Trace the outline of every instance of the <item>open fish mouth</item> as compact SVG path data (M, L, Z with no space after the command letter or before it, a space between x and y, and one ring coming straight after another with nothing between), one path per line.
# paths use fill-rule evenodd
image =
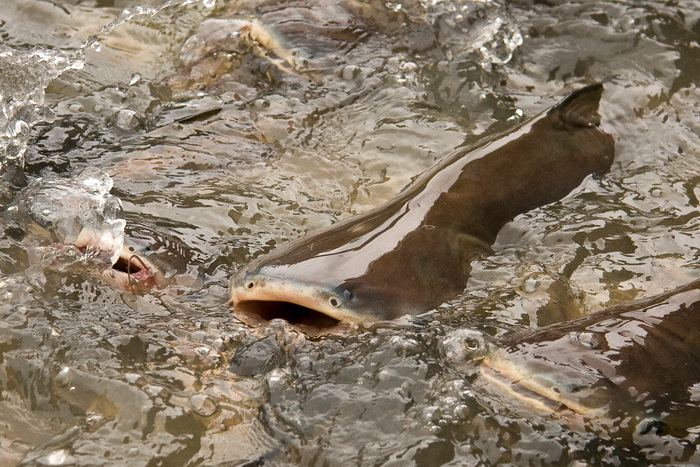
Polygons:
M282 319L296 327L307 330L312 330L318 332L330 331L337 327L341 322L334 318L316 310L292 302L269 300L245 300L247 301L238 302L235 306L236 311L242 314L251 321L257 321L257 323L263 323L271 321L275 319Z
M136 249L132 246L125 242L119 253L118 257L111 267L103 272L103 276L108 283L113 286L120 289L131 291L144 288L148 289L159 288L163 288L167 285L165 277L163 273L155 264L145 257L134 253Z
M348 298L325 290L323 286L315 284L299 284L267 277L247 277L243 280L233 280L231 288L231 299L229 303L233 305L234 311L250 324L257 325L281 318L296 327L314 334L334 331L339 329L343 323L364 324L369 321L347 307Z

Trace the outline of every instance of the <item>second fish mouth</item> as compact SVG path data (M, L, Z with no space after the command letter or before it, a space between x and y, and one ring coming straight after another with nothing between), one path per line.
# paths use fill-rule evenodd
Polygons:
M147 265L136 255L120 255L116 262L112 265L112 269L117 271L136 276L144 271L149 269Z
M137 289L147 289L162 288L167 285L163 272L149 260L143 256L133 253L133 249L126 243L122 248L117 259L112 266L104 272L104 276L110 284L120 289L134 291Z

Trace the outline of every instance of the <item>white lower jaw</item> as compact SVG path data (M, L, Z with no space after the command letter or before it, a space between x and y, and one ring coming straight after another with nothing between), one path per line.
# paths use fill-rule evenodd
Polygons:
M319 291L319 287L314 285L298 285L265 277L248 281L241 285L232 285L230 295L234 309L241 308L241 304L255 302L274 302L291 304L329 317L341 322L356 324L366 324L377 321L371 317L360 315L345 308L341 304L337 306L332 306L329 299L329 294ZM245 285L253 283L252 288Z

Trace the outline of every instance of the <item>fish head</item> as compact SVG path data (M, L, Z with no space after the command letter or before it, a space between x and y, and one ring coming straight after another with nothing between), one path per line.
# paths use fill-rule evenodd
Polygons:
M402 301L386 297L387 291L383 291L370 281L346 279L337 274L311 274L310 265L305 262L288 265L266 262L262 264L253 263L240 270L231 280L230 298L236 312L240 313L256 322L263 322L281 318L293 325L320 330L329 330L342 323L364 325L403 314L400 310Z
M600 418L608 412L609 404L615 397L614 392L618 390L612 379L608 377L615 362L606 359L605 352L598 349L586 348L577 343L575 335L564 335L555 340L544 343L538 342L521 342L516 345L505 346L493 352L482 361L480 368L481 384L505 393L510 397L541 413L557 414L572 421L578 418Z
M416 314L416 309L429 310L431 304L439 305L440 301L431 299L440 287L426 288L425 273L420 271L426 263L419 260L425 256L425 232L407 221L405 202L399 200L337 223L278 248L243 267L233 276L230 286L230 299L235 311L266 321L280 317L293 324L305 323L328 328L327 323L348 323L361 325L394 318L410 313ZM448 280L451 287L455 280ZM426 306L426 300L433 300Z
M700 310L700 280L683 287L655 296L613 306L588 315L529 331L516 332L498 342L498 347L483 360L479 370L478 386L488 395L505 394L507 401L517 400L523 403L517 407L556 415L568 422L584 422L587 428L624 430L635 427L636 433L643 434L652 429L680 433L697 424L697 388L700 384L698 317Z
M118 289L135 292L141 290L162 289L173 283L174 279L180 279L188 274L192 260L192 255L188 247L178 239L173 236L161 233L155 228L140 224L134 224L127 227L120 247L109 261L102 262L111 265L102 271L102 277L110 285ZM74 244L83 253L90 256L100 255L100 240L105 232L91 228L84 228L79 238Z
M541 413L561 414L566 417L581 416L594 419L605 413L605 407L609 401L599 384L601 380L593 378L589 375L574 368L557 366L541 360L524 361L506 357L497 353L485 358L480 367L480 375L482 382L505 393L512 398Z
M126 238L116 260L111 267L104 270L102 275L107 283L116 288L129 291L135 291L141 289L158 289L166 287L168 283L163 265L155 258L151 255L144 254L143 250Z
M135 286L141 289L163 289L170 286L191 288L198 287L202 284L202 277L194 257L196 251L176 234L165 232L155 226L145 223L130 223L126 228L123 246L117 260L106 273L117 279L116 286L123 289L130 290Z
M455 252L453 256L478 254L485 250L484 242L461 242L455 247L446 242L433 241L433 248L425 248L429 241L422 228L402 236L401 241L385 242L361 239L362 248L318 246L328 237L324 234L302 238L304 242L313 244L313 248L308 250L303 242L295 242L240 269L231 280L230 296L235 312L249 313L268 321L275 318L282 318L295 325L301 320L323 322L328 320L359 325L394 319L408 314L415 315L429 311L463 290L469 269L464 266L465 261L452 261L447 265L442 261L433 261L437 255L447 256L464 245L466 252Z

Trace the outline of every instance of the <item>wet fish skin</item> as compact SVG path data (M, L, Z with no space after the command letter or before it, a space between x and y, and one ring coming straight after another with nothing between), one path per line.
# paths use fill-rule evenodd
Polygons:
M459 149L419 177L395 198L376 208L294 241L242 268L231 280L231 301L238 310L251 310L262 317L281 316L289 320L309 309L345 322L364 323L428 311L463 291L470 273L470 263L476 257L488 252L500 229L517 215L560 199L579 186L589 174L608 172L614 157L614 139L599 127L600 117L597 111L603 88L600 83L580 89L546 112L506 132L466 148ZM298 305L282 316L282 303Z
M126 226L125 231L124 245L121 250L117 262L103 272L103 276L107 282L115 288L133 291L140 289L162 289L173 283L175 277L182 277L188 273L188 268L193 262L193 254L189 247L178 238L161 232L155 227L142 223L131 223Z
M664 418L663 423L669 430L678 429L695 425L700 411L697 405L700 385L700 279L683 287L657 296L612 307L590 315L511 336L500 342L499 348L484 359L480 366L481 379L540 411L562 414L569 418L580 416L590 420L609 420L636 417L639 422L653 418Z

